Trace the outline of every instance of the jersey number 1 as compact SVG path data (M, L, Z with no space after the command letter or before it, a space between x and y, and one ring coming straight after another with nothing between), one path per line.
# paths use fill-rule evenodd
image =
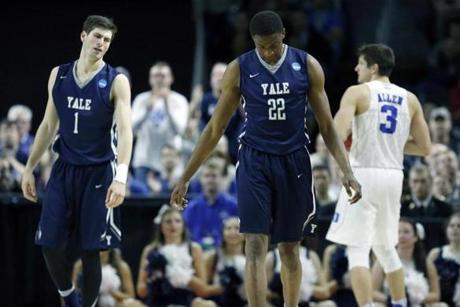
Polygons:
M380 124L380 131L384 133L391 134L395 133L397 122L398 109L394 106L390 105L383 105L381 108L381 112L385 114L386 115L385 120L384 122Z
M74 121L74 128L73 132L74 134L78 134L78 112L75 112L74 115L75 120Z

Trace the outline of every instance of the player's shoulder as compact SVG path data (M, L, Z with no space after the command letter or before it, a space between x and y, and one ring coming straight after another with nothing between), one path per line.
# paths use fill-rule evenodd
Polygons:
M366 100L368 99L370 95L370 91L368 85L364 83L362 84L352 85L347 88L343 95L345 97L352 99L353 101Z

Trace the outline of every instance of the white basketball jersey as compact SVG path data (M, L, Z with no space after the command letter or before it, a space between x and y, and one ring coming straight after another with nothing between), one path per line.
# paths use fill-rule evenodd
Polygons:
M410 130L410 117L407 99L407 91L400 87L390 83L384 83L377 80L366 83L370 91L370 102L369 109L365 112L354 117L352 124L352 144L350 152L350 162L353 167L376 168L403 169L403 165L404 147L409 136Z

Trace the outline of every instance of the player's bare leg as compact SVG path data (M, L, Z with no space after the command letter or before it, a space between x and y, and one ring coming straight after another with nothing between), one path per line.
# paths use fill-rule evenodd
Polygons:
M388 285L390 290L391 297L393 301L398 301L406 298L404 279L404 272L403 268L402 268L395 271L388 273L387 276Z
M371 276L369 268L365 267L357 266L350 269L351 278L351 282L354 295L359 306L366 306L372 303L372 291L373 293Z
M265 268L265 262L268 246L268 236L261 234L245 234L245 252L246 256L245 277L245 284L248 300L248 305L251 307L266 307L267 303L266 300L267 284L267 280Z
M283 294L285 305L285 307L298 307L300 286L302 273L302 269L299 257L299 242L285 242L278 245L280 254L281 262L281 277L283 288Z

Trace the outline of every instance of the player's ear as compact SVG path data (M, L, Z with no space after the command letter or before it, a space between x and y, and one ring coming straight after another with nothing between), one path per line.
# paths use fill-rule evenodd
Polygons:
M80 35L80 38L83 43L84 38L87 36L87 35L86 31L82 31Z
M286 31L284 27L283 28L283 29L281 33L282 37L283 41L284 40L286 33Z

